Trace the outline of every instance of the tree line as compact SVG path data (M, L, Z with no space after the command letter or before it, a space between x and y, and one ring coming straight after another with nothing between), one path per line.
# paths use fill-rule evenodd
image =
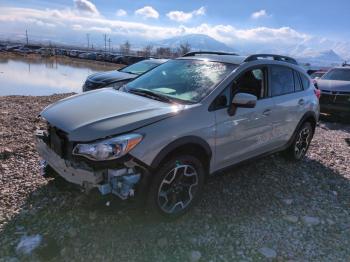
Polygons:
M181 56L191 51L191 45L187 42L183 43L181 43L177 48L163 47L159 47L155 48L153 45L149 45L145 46L142 50L136 51L137 56L138 55L146 57L152 57L152 56L160 58L173 58ZM128 40L119 46L119 50L121 54L125 55L129 55L135 52L132 52L131 48L131 44Z

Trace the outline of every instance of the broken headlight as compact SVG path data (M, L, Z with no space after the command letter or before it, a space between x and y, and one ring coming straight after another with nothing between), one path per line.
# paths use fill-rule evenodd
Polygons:
M82 144L78 144L74 147L73 151L73 155L78 155L96 161L100 161L116 159L121 157L125 155L138 144L140 143L143 137L139 134L126 134L128 135L123 135L94 143Z

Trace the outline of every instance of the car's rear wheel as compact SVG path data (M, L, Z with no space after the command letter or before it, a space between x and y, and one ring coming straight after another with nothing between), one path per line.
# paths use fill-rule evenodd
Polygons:
M174 219L186 213L198 200L204 184L205 171L203 165L200 160L193 156L189 155L185 155L181 156L173 157L171 159L165 162L155 175L156 175L149 192L149 203L152 209L157 213L168 219Z
M302 125L298 130L295 135L293 142L289 148L285 152L287 157L292 160L299 160L303 158L307 152L314 134L314 129L311 123L310 122L306 122L302 124Z

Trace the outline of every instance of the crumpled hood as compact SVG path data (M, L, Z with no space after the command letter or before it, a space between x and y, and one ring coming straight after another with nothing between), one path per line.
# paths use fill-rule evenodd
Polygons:
M350 81L344 81L332 80L328 80L318 79L317 81L317 85L320 90L332 91L339 92L350 92Z
M109 83L118 81L132 79L136 77L137 75L121 72L116 70L112 70L112 71L101 72L93 74L88 77L88 81L97 82Z
M131 131L172 116L179 113L185 106L165 103L154 100L129 93L118 91L111 88L105 88L99 90L68 97L48 106L39 114L46 119L50 124L62 130L68 134L69 140L74 141L92 141L98 139Z

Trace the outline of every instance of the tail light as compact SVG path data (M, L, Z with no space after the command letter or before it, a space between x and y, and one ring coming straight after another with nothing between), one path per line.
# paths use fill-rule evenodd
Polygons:
M315 87L314 92L315 94L318 99L320 99L321 95L321 93L320 89L316 89Z

